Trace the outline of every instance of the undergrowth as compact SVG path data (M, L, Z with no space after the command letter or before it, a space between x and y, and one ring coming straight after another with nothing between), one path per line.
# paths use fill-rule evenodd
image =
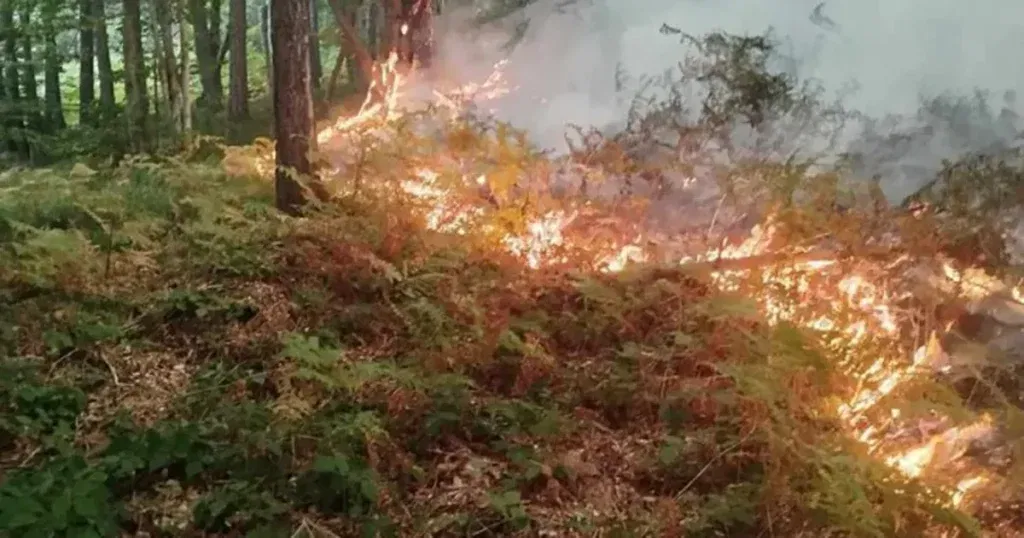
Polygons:
M507 536L918 536L935 526L977 532L975 523L870 456L850 440L828 410L840 388L838 372L826 353L793 326L769 326L744 299L714 291L707 282L678 268L642 267L615 274L527 269L509 256L450 235L427 231L413 217L345 202L308 218L290 220L272 211L270 184L225 176L216 168L170 160L128 162L113 170L56 169L4 174L0 189L0 436L0 536Z

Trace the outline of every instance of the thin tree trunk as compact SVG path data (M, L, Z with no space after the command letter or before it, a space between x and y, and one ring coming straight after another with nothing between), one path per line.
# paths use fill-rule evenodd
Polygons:
M140 0L123 0L124 23L123 28L123 55L125 66L125 85L127 100L127 114L131 148L137 152L143 152L148 148L147 133L148 108L142 41L142 29Z
M382 44L382 57L386 58L391 52L399 52L401 34L400 30L402 22L401 18L403 14L402 5L402 0L381 0L384 7L385 22L384 31L384 40Z
M21 35L23 71L23 85L25 94L25 106L26 128L38 132L42 130L42 108L37 85L37 71L33 51L32 17L35 6L35 2L22 2L19 24L24 30Z
M228 115L230 126L237 131L238 125L249 117L247 49L246 43L247 21L245 0L230 0L229 10L230 14L230 36L229 97Z
M12 148L20 157L25 158L29 157L25 138L23 115L24 104L21 98L20 81L18 70L17 45L17 37L18 33L14 23L14 0L4 0L0 7L0 20L4 41L4 59L6 91L10 105L7 127L8 133L12 140Z
M94 66L95 62L94 51L94 25L92 15L91 0L79 0L79 23L80 29L79 42L79 58L80 62L79 79L79 122L84 125L95 125L95 118L94 114L95 86Z
M342 0L328 0L337 25L341 32L341 36L344 44L352 54L359 72L358 82L361 90L365 91L369 86L373 71L374 61L369 51L360 38L356 26L352 24L350 15L346 10Z
M171 10L172 5L166 0L153 0L153 6L161 53L155 60L157 64L156 71L160 73L161 79L164 85L168 101L173 128L179 135L183 134L182 112L183 104L181 88L181 79L178 73L178 64L175 56Z
M116 112L116 106L114 88L114 76L112 67L106 17L105 0L92 0L93 15L97 23L95 27L95 51L100 92L99 99L99 108L104 119L109 120L113 118Z
M315 142L312 102L312 90L309 63L309 44L308 33L310 25L309 1L304 0L278 0L274 7L272 25L272 45L274 53L274 92L276 148L276 167L275 182L277 208L289 214L299 214L309 197L302 183L311 177L313 170L309 152Z
M310 40L310 56L309 60L311 67L311 75L312 85L314 92L320 92L323 74L320 45L319 32L319 17L318 0L309 0L310 4L311 17Z
M223 101L223 89L221 80L219 30L220 14L214 15L215 10L204 0L190 0L190 9L192 16L192 24L195 35L195 49L197 62L199 67L200 81L202 89L198 105L210 116L216 114L221 110ZM219 1L216 8L219 10Z
M7 148L10 153L16 153L17 147L11 134L8 130L10 112L13 108L12 104L8 99L7 90L7 86L4 74L4 58L0 54L0 142ZM0 25L0 38L2 38L2 33L3 29Z
M45 94L45 106L44 113L46 129L50 133L66 128L66 123L62 103L61 89L60 85L61 61L57 46L55 21L59 8L59 0L44 0L42 16L43 22L43 37L45 44L44 88Z
M192 123L191 78L190 72L191 68L188 45L191 40L189 35L190 31L189 24L185 15L186 6L184 4L185 0L181 1L178 12L178 22L180 35L179 42L179 53L181 64L180 70L181 106L181 130L183 137L183 147L187 148L191 145Z
M170 102L170 96L167 88L168 83L164 72L160 67L161 59L164 55L162 43L159 37L159 29L155 15L143 19L143 24L149 23L149 36L153 36L152 43L152 55L154 66L152 71L153 91L151 100L153 116L153 124L157 127L153 130L154 140L158 147L165 110L169 108Z
M265 0L261 7L260 16L260 27L262 50L265 60L267 85L270 95L273 95L273 74L270 26L270 0Z

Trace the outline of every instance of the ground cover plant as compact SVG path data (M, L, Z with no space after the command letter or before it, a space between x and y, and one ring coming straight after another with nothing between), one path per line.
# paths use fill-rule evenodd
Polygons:
M52 169L5 173L2 214L3 368L2 380L4 477L0 490L0 529L10 536L215 535L287 536L414 535L753 535L769 531L784 535L919 536L931 527L977 531L974 521L857 446L825 411L842 383L827 351L792 324L770 324L741 298L715 289L706 276L676 267L641 267L619 273L530 268L514 255L425 228L423 217L351 202L302 219L284 218L273 209L267 182L229 177L219 167L172 160L127 162L114 169Z

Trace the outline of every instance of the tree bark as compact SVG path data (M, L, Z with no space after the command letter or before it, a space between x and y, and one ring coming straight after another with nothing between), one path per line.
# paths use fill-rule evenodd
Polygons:
M261 6L260 17L260 27L262 50L265 59L266 73L269 94L273 96L273 66L272 68L273 57L271 47L270 16L270 0L265 0Z
M247 54L246 33L248 25L247 21L245 0L230 0L230 73L228 118L232 129L237 130L237 123L246 120L249 116Z
M172 25L171 4L166 0L153 0L152 6L154 11L161 53L155 60L157 64L156 69L159 73L168 98L171 119L175 130L179 135L183 134L182 127L183 102L181 88L181 79L178 73L178 64L176 59Z
M220 48L220 29L219 2L215 2L213 6L209 5L206 0L188 0L192 17L192 24L195 35L195 48L202 92L197 103L211 115L221 111L223 100L223 86L221 78Z
M94 66L95 62L94 51L94 26L92 14L91 0L79 0L79 58L80 62L79 77L79 122L84 125L95 125L94 117L95 83Z
M55 20L59 9L59 0L44 0L43 9L41 14L43 26L43 37L45 45L44 60L44 84L45 98L44 119L47 131L51 133L66 127L66 123L62 103L60 80L61 66L62 62L57 48Z
M309 0L310 4L311 17L310 38L310 60L312 85L314 92L320 92L323 75L323 70L321 57L319 33L319 17L318 0Z
M17 37L18 33L14 23L14 0L4 0L0 7L0 24L4 41L4 81L6 85L6 93L10 107L7 114L6 130L12 142L11 149L23 158L28 158L28 153L24 131L23 112L22 108L24 104L21 98L20 79L18 71L17 44Z
M98 21L95 27L95 53L99 83L99 107L102 117L106 120L111 120L116 114L116 105L114 89L114 76L112 67L106 17L105 0L92 0L93 18Z
M309 152L315 144L309 54L310 3L306 0L274 0L272 23L272 46L274 53L274 93L276 148L276 164L275 183L277 207L283 212L294 215L299 214L309 199L309 195L302 182L310 180L313 170Z
M180 34L179 41L179 55L181 64L179 69L181 97L181 130L183 147L187 148L191 145L192 123L191 80L190 72L191 68L188 45L190 41L190 27L185 13L186 9L185 0L181 0L181 4L178 7L177 20Z
M130 135L130 146L133 151L142 152L148 148L148 106L142 42L142 29L140 0L123 0L124 21L123 26L123 55L125 67L125 88L127 99L128 130Z
M37 132L42 130L43 126L41 113L42 107L38 92L37 79L37 71L33 51L32 17L35 6L35 2L22 2L21 7L19 26L24 29L21 36L23 70L22 74L25 97L25 109L26 127Z
M360 39L357 27L351 22L351 14L347 12L343 0L329 0L329 4L341 34L343 43L351 54L357 67L359 76L357 82L361 91L367 90L373 73L374 60L369 50Z

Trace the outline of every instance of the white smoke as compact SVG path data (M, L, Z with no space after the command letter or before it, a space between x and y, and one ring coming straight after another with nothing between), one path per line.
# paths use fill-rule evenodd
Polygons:
M817 0L539 0L526 9L484 29L472 31L464 22L464 11L438 21L440 64L464 80L485 77L495 61L508 57L507 77L517 90L493 105L497 117L528 131L537 145L563 150L566 123L613 129L625 119L634 87L616 89L620 67L633 77L660 75L676 67L686 51L678 36L658 32L664 23L697 37L717 30L735 34L760 34L770 29L782 43L779 68L821 83L831 97L843 95L843 105L878 121L897 114L900 119L874 124L873 131L897 130L917 133L899 149L886 139L867 140L859 127L849 134L856 149L865 154L868 170L883 174L883 188L894 202L914 191L944 159L1012 140L1020 128L1005 111L1000 119L1004 91L1024 89L1024 64L1016 56L1024 42L1024 3L1011 0L987 0L975 7L958 0L832 0L822 4ZM946 94L969 96L978 89L993 92L988 104L996 109L986 116L985 111L960 109L954 123L918 114L922 98ZM526 33L510 53L503 49L514 29L526 27ZM857 89L852 95L843 92L853 84Z

